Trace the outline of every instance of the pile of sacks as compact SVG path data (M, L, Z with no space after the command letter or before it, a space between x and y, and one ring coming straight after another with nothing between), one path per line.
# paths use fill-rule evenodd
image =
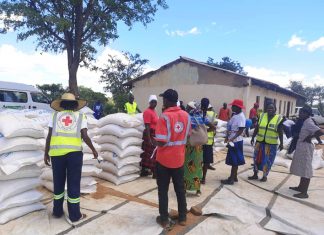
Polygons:
M225 149L227 144L225 143L224 142L226 136L227 126L227 122L219 119L217 119L216 136L215 134L214 141L214 152L218 152L223 150Z
M0 224L3 224L9 221L34 211L45 209L45 206L40 202L42 198L42 194L35 189L40 185L39 174L40 176L40 168L35 164L43 159L44 152L42 150L42 145L39 139L44 137L44 131L42 126L28 119L21 113L12 111L8 112L0 112L0 199Z
M95 159L93 159L93 155L91 149L84 143L82 144L83 150L83 163L81 179L81 193L86 194L91 193L95 193L97 190L97 182L94 177L96 177L102 170L97 167L96 165L98 161ZM87 116L88 134L90 138L96 135L98 121L93 116L93 112L89 107L85 107L79 111L83 113ZM39 163L42 167L42 173L40 177L42 185L53 193L53 179L52 168L45 166L43 162ZM100 146L93 141L94 148L100 153ZM45 147L45 138L44 141L44 145ZM46 130L48 128L46 124ZM46 122L48 123L50 119Z
M139 177L139 162L141 161L140 154L143 152L141 148L144 127L142 114L140 114L133 116L123 113L116 113L100 119L98 125L98 137L94 139L101 146L101 155L104 161L97 165L104 171L99 174L99 177L117 185L135 180Z

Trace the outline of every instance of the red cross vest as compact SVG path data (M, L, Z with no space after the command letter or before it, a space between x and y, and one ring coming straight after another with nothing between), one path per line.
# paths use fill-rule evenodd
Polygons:
M178 168L184 165L185 147L190 130L190 120L189 115L178 107L171 107L164 111L159 120L156 128L156 132L155 139L158 141L167 143L162 147L157 147L157 161L166 167L171 168Z
M81 112L66 111L56 112L53 115L53 126L51 139L50 144L49 156L60 156L65 155L68 153L78 151L82 151L81 128L82 120L84 116Z

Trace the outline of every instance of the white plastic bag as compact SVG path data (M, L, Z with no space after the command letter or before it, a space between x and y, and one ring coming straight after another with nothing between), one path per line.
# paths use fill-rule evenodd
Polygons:
M44 138L44 132L43 127L35 122L31 121L31 120L21 116L13 115L0 114L0 132L3 136L7 138L20 137Z
M98 176L100 178L106 180L115 184L115 185L119 185L125 183L136 180L138 177L139 179L139 174L132 174L119 177L116 176L110 173L102 171Z
M116 145L107 143L108 144L103 144L101 145L101 149L102 151L106 151L115 153L118 157L123 158L130 156L139 155L142 153L143 153L143 151L140 147L136 146L129 146L123 150L117 147Z
M110 143L115 145L121 149L124 149L128 147L129 146L141 146L141 145L143 141L141 138L133 137L119 138L115 136L111 135L105 135L101 136L95 141L99 144L103 144Z
M115 154L111 152L103 152L102 154L102 158L112 163L118 168L120 168L127 165L131 164L136 165L140 163L141 161L141 160L140 156L129 156L124 158L120 158Z
M29 137L16 137L14 138L9 138L11 139L4 138L0 138L0 155L6 153L8 153L20 151L28 151L41 150L43 147L41 143L36 139Z
M8 198L24 192L32 189L35 188L40 185L40 180L37 178L25 178L23 179L17 179L5 181L0 181L0 190L1 188L0 195L0 202Z
M106 172L113 174L117 176L122 176L131 174L138 173L140 170L139 166L134 165L132 164L124 166L120 168L117 168L114 164L109 162L110 161L104 161L99 164L98 163L98 168L99 168Z
M8 153L1 155L0 156L0 167L3 172L8 175L13 173L25 166L31 165L35 164L40 161L43 160L44 152L39 150L37 151L21 151Z
M1 212L7 209L20 206L29 205L38 202L42 199L42 193L41 193L36 190L31 190L14 196L7 199L2 202L0 202L0 215L1 213Z
M109 124L98 129L97 135L112 135L116 136L120 138L133 137L142 138L143 133L134 128L126 128L113 124Z
M0 181L10 180L17 179L26 178L39 177L41 173L41 172L40 168L36 165L32 165L28 166L25 166L13 173L8 175L6 174L1 170L0 171Z
M98 125L100 127L107 126L105 125L112 124L119 125L119 126L127 128L131 128L139 126L143 123L138 119L125 113L116 113L114 114L108 115L100 119Z
M18 218L34 211L42 210L46 208L43 204L39 203L35 203L33 204L32 204L24 206L11 208L0 213L0 224L4 224L10 221L11 220Z

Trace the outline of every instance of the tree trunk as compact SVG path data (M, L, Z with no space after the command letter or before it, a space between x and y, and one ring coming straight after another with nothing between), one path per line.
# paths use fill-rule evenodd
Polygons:
M69 91L75 95L77 98L79 95L79 93L77 79L77 75L78 67L74 66L69 66Z

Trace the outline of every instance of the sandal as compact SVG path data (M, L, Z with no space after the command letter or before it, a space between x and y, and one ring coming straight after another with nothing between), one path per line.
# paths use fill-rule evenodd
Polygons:
M72 225L73 226L77 223L81 221L82 220L86 219L87 217L87 215L85 214L81 214L81 217L76 221L71 221L69 217L67 215L65 216L68 223Z

